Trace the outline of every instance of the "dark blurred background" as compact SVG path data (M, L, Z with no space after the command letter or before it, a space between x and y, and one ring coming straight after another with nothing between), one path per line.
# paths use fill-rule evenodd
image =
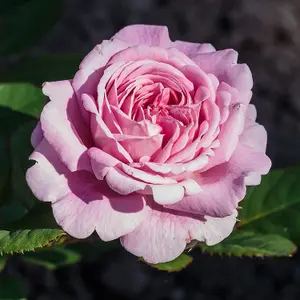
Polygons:
M172 39L179 39L197 42L211 42L217 49L232 48L239 50L239 60L248 64L252 70L255 83L253 101L257 108L259 122L266 127L269 135L268 154L272 158L274 167L284 167L300 162L300 0L295 0L67 0L65 11L61 19L41 43L18 56L9 57L0 61L3 68L9 68L11 62L16 63L21 56L48 53L86 53L104 39L108 39L123 26L134 23L159 24L167 25ZM71 266L62 267L55 271L51 271L19 261L17 257L10 260L5 270L7 274L20 276L25 284L29 294L29 299L45 300L50 299L60 300L75 299L84 300L117 298L122 299L168 300L215 300L219 299L234 300L300 299L300 256L282 259L268 258L243 258L213 257L193 251L196 260L186 269L179 273L166 273L157 271L141 263L134 257L120 250L117 250Z

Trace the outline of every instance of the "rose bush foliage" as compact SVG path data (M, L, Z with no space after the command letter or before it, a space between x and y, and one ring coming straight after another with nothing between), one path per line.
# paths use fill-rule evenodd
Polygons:
M231 233L236 222L238 204L246 195L246 186L260 184L261 175L268 173L272 164L265 153L267 138L266 130L256 122L256 109L251 103L253 81L249 66L237 63L238 53L231 49L216 51L212 45L170 40L167 28L162 26L133 25L124 28L109 40L105 40L94 48L84 59L73 79L44 83L43 91L50 101L45 105L38 124L32 135L32 144L35 149L30 158L36 162L26 173L27 181L34 195L42 201L51 202L54 216L57 222L67 233L76 238L86 238L95 231L104 242L120 238L123 248L151 263L171 261L182 253L189 242L196 240L212 245L219 243Z

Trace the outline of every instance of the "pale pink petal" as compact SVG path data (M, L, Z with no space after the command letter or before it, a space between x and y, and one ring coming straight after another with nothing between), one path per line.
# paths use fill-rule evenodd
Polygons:
M230 108L231 110L228 118L226 122L221 126L221 130L219 134L218 139L220 143L220 147L214 150L215 156L211 157L208 163L205 168L205 171L215 166L226 162L230 159L238 144L240 135L243 131L245 123L245 119L247 110L247 106L242 104L236 104Z
M100 80L103 75L104 70L102 69L95 71L88 69L80 69L75 75L72 81L72 85L76 94L78 103L79 103L79 107L84 120L88 125L89 123L89 115L82 105L82 95L86 94L92 96L94 99L97 95L97 87Z
M219 130L219 125L221 117L220 115L220 111L218 107L215 102L207 100L203 103L202 110L203 114L204 113L209 126L207 131L200 140L198 144L198 148L207 148L213 141L217 131Z
M239 142L243 145L250 147L255 151L264 153L266 151L267 143L267 133L264 127L255 122L250 126L246 128L245 129L240 137Z
M168 29L166 26L146 25L141 25L137 24L133 25L127 26L122 29L116 34L113 36L112 40L120 40L128 43L132 45L137 45L144 44L149 46L170 47L171 43L169 36Z
M215 217L223 217L231 215L237 207L239 201L240 201L246 196L246 182L245 180L248 175L253 177L252 173L266 174L269 172L271 165L270 159L263 153L257 152L250 147L239 144L228 163L224 163L192 177L199 184L202 189L203 190L196 195L186 196L179 202L173 205L167 205L168 208L174 209L186 212L193 213ZM248 178L249 182L252 178Z
M218 124L222 125L225 121L226 122L229 116L230 111L229 108L231 101L231 95L229 92L225 91L218 91L216 95L216 102L219 108L220 112L220 118L221 116L220 123Z
M185 163L181 165L183 169L184 170L189 172L193 172L198 171L202 169L208 164L209 160L207 155L203 154L202 154L197 157L189 162Z
M120 170L113 168L109 168L109 169L106 175L105 179L109 187L116 192L122 195L128 195L134 192L141 191L145 189L147 184L144 183L129 176L125 173Z
M123 133L128 135L139 136L151 136L159 134L162 130L160 126L156 124L150 123L148 120L137 122L131 119L123 112L119 108L112 106L111 107L112 111Z
M167 119L169 120L165 119L164 121L161 125L162 125L169 128L172 135L167 143L162 149L162 150L158 152L156 156L153 158L153 162L158 163L164 163L167 161L171 154L172 149L175 143L179 137L180 135L180 128L178 122L171 118ZM163 131L166 132L166 131L167 130Z
M142 196L137 194L128 196L122 196L111 191L107 186L104 181L97 181L90 172L80 171L70 174L68 181L70 192L60 200L56 202L52 205L54 216L57 222L67 233L76 238L86 238L96 230L101 239L105 241L110 241L130 232L136 228L145 217L144 200Z
M31 135L31 145L35 148L40 144L43 139L43 133L42 131L40 122L38 122L36 126Z
M134 161L139 161L141 157L145 156L149 156L150 157L156 153L161 150L162 147L163 135L161 134L157 135L148 137L143 137L123 135L114 135L114 136L119 143L129 154Z
M184 187L185 191L185 195L194 195L200 193L202 190L201 186L194 180L192 179L188 179L181 182L180 181L180 185L182 185Z
M217 77L220 82L225 82L239 90L251 90L253 86L253 80L251 72L249 68L246 64L237 64L238 53L232 49L223 50L209 53L201 54L197 54L191 57L204 72L213 74Z
M247 123L251 124L254 123L257 117L257 112L255 106L253 104L249 104L248 107L246 117L246 122L245 127L248 127Z
M149 173L151 172L146 172L142 170L136 169L138 168L131 167L125 164L122 164L122 170L128 175L138 180L140 180L147 183L154 184L158 184L162 185L167 184L177 183L177 181L176 180L169 177L164 177L157 174Z
M96 146L101 149L105 152L111 155L117 159L123 162L133 162L133 160L129 153L125 150L123 146L116 140L114 136L107 127L103 120L99 115L93 114L92 113L91 120L91 129L95 143Z
M194 158L196 151L198 143L198 141L195 141L187 146L183 149L174 155L171 156L166 162L166 163L170 164L181 163L189 161Z
M208 246L212 246L217 244L219 243L229 236L232 232L236 223L237 211L235 210L230 216L222 218L217 218L206 216L205 217L206 221L204 225L203 226L203 236L204 236L203 240ZM197 235L199 231L195 225L195 231L192 232L194 238L201 241Z
M148 217L143 220L140 225L132 232L124 236L120 239L122 245L126 250L139 257L143 257L143 259L149 263L158 263L171 261L180 255L184 250L186 246L186 239L188 235L185 229L181 225L176 215L166 213L156 210L151 210Z
M188 56L193 56L196 54L207 53L211 52L215 52L216 50L211 44L207 43L200 44L198 43L188 42L177 40L172 43L172 46L176 48Z
M154 185L152 186L153 198L156 203L163 205L173 204L176 203L182 199L184 195L184 189L182 185L178 184L170 184L168 185Z
M238 52L232 49L225 49L227 50L223 50L207 53L195 53L193 57L192 58L203 71L208 74L214 74L219 80L223 77L226 72L227 69L237 64L238 54Z
M261 179L262 177L260 173L252 172L250 172L245 178L245 184L248 186L255 186L260 184L261 183Z
M119 40L103 40L101 44L96 45L92 51L84 58L80 65L80 69L86 69L95 71L98 70L107 64L107 63L112 56L118 52L123 50L129 47L130 45L129 43L123 42ZM89 91L85 91L85 93L89 93Z
M185 196L180 202L167 206L168 208L201 215L207 215L215 217L223 217L231 215L237 207L238 202L244 198L246 193L246 187L244 180L245 175L240 171L234 172L228 164L223 164L198 175L193 177L203 190L195 195Z
M172 165L166 164L159 164L151 162L145 162L144 164L145 168L149 169L150 171L155 172L162 174L166 174L172 171Z
M171 261L180 255L184 251L186 244L194 240L202 241L209 245L213 245L218 243L228 236L232 231L236 221L236 210L231 216L224 218L213 218L200 216L198 217L186 214L179 214L174 211L169 210L158 207L153 207L148 215L135 230L121 238L121 243L126 250L137 256L141 257L149 263L159 263Z
M90 155L91 165L94 173L97 179L102 180L103 180L107 173L110 167L113 167L121 163L120 161L98 148L94 147L93 147L88 150L89 157Z
M190 135L191 131L197 126L193 123L190 124L184 128L184 130L181 135L178 139L174 144L173 148L172 146L172 150L171 154L172 156L176 154L185 148L190 140Z
M102 77L104 71L104 67L112 56L119 51L126 49L129 45L126 43L119 41L108 41L104 40L101 44L96 46L83 60L80 65L80 69L75 75L72 81L72 85L77 96L79 103L79 107L83 117L86 123L90 122L89 121L88 114L83 108L80 102L82 94L87 94L96 97L97 87L101 77Z
M235 88L224 82L221 82L218 88L217 94L218 92L225 93L223 92L229 93L231 97L231 102L230 100L231 105L239 104L240 103L249 106L249 103L252 97L252 91L250 90L242 90L242 91Z
M40 122L44 137L55 150L60 158L71 171L80 170L89 170L91 169L86 150L92 143L89 130L86 126L81 117L76 98L72 87L69 81L59 81L61 82L46 83L43 88L44 94L50 97L51 101L45 106L42 112Z
M253 87L253 78L250 69L247 64L236 64L238 65L234 65L231 69L227 69L225 74L223 78L221 80L227 83L231 86L238 89L238 90L243 91L251 90Z
M50 202L54 202L56 201L68 193L67 181L64 175L70 172L63 163L62 163L50 144L44 139L43 139L29 158L30 160L34 160L35 164L27 170L26 175L26 180L31 190L35 197L42 201Z

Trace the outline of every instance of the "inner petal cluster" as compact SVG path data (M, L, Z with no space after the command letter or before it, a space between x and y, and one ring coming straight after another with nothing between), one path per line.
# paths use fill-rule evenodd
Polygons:
M133 162L149 162L169 164L183 163L188 162L196 158L201 154L210 154L204 150L213 143L218 134L219 113L214 97L215 92L209 78L202 80L203 74L192 74L182 67L177 68L171 64L146 59L142 61L133 61L120 63L115 62L106 69L98 87L98 98L99 108L106 125L120 145L131 155ZM140 151L135 151L140 147L144 148ZM216 147L218 142L211 146ZM196 75L198 80L193 80Z

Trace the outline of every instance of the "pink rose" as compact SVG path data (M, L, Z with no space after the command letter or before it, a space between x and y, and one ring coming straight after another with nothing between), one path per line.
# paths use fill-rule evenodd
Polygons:
M236 221L238 202L244 198L247 186L260 184L261 175L269 171L271 163L265 153L267 137L264 127L256 123L256 109L250 102L253 83L251 73L247 65L237 63L238 53L231 49L216 51L212 45L170 40L166 26L133 25L124 28L112 38L99 44L85 57L73 79L56 82L45 83L43 91L51 100L43 109L39 123L32 135L32 143L35 150L29 158L37 162L27 172L27 181L35 196L42 201L51 202L56 221L67 233L76 238L86 238L95 231L104 242L119 238L124 248L151 263L171 261L182 253L189 242L196 240L212 245L219 243L231 233Z

